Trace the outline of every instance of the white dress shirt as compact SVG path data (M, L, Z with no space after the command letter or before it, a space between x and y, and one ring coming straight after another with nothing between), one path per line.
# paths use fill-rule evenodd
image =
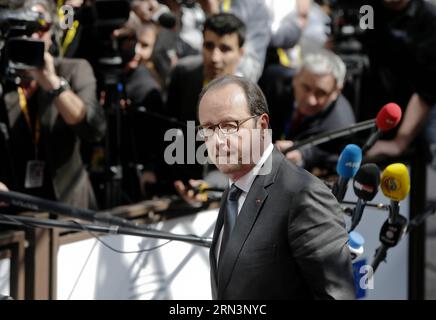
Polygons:
M270 143L262 155L258 163L246 174L240 178L236 181L229 180L229 187L234 183L238 188L242 190L242 192L238 200L238 216L247 196L250 189L255 179L263 165L271 154L273 150L273 145L274 144ZM218 263L221 244L223 234L224 224L220 231L220 234L217 243L216 249L216 253L217 263Z

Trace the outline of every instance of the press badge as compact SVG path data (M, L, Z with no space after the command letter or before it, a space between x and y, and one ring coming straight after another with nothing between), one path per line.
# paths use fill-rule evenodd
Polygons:
M45 163L43 161L33 160L27 162L26 174L25 179L25 188L35 188L42 187L43 183L44 171L44 167Z

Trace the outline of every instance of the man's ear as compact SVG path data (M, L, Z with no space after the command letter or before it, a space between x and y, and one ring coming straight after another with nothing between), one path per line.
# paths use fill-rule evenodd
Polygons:
M258 120L258 123L261 129L269 129L269 118L268 114L265 113L261 115Z

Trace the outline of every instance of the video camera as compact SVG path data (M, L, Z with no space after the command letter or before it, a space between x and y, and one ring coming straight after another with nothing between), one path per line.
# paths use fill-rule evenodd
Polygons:
M103 74L105 79L104 82L115 82L119 71L126 59L122 54L120 48L120 44L125 39L115 38L113 36L113 31L122 27L128 20L130 12L130 2L126 0L96 0L94 4L95 23L94 24L98 36L99 48L98 69ZM134 48L136 43L132 47Z
M331 9L331 26L332 36L338 52L348 54L358 53L362 51L362 45L358 38L364 34L365 30L360 27L360 21L361 15L360 11L361 7L368 3L364 0L326 0L321 1Z
M0 71L2 75L11 75L17 70L24 69L39 68L44 65L44 42L42 41L29 38L33 33L50 28L50 24L45 21L43 15L28 9L11 10L7 9L0 12L0 49L1 69Z
M198 0L176 0L179 5L182 5L186 7L190 8L194 7L197 1Z

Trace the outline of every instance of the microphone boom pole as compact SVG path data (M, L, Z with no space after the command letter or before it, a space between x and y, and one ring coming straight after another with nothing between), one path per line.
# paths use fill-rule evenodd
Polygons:
M98 222L136 228L136 224L125 219L113 215L108 212L97 212L87 209L76 208L66 204L37 197L13 191L0 191L0 200L9 204L34 211L46 211L58 214L60 214L93 222Z
M371 265L372 269L372 273L373 275L376 271L380 263L380 262L385 261L389 247L384 244L382 244L376 249L376 253L373 261Z
M201 243L203 238L195 236L190 236L178 235L163 231L153 230L146 226L137 224L128 220L115 216L109 211L97 212L87 209L81 209L70 206L69 205L32 196L12 191L0 191L0 202L3 202L34 211L47 211L93 222L99 222L109 224L112 231L116 229L125 234L135 235L181 241L190 242L200 240Z
M296 149L302 150L322 144L338 138L356 133L362 131L371 129L375 127L375 119L371 119L354 124L343 128L322 133L313 137L301 140L297 142L293 145L283 151L283 155L291 151L298 150Z
M78 231L90 231L102 233L135 236L155 238L185 242L209 248L211 245L211 239L209 238L190 235L182 235L170 233L163 233L157 230L143 230L117 226L103 226L87 224L79 224L72 221L59 221L48 219L39 219L31 217L6 215L0 214L0 223L5 224L18 226L29 225L35 225L44 228L54 228L52 227Z

